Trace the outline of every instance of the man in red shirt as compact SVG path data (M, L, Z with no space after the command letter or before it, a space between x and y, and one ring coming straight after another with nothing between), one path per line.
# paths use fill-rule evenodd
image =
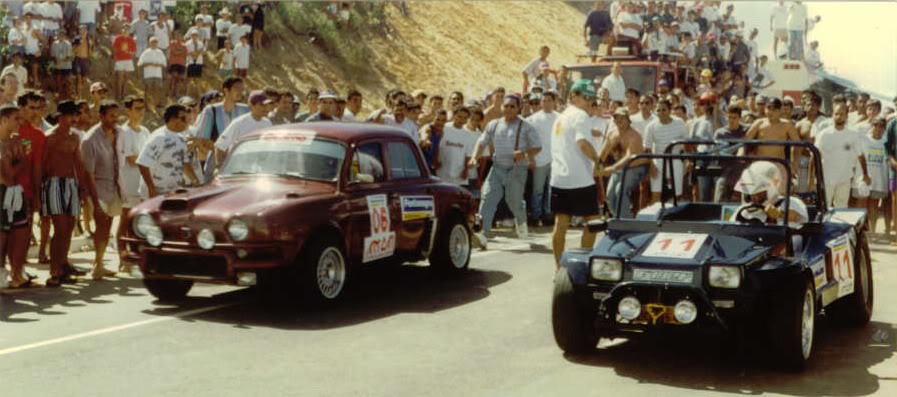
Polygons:
M135 71L133 60L137 49L137 45L135 40L130 33L130 26L126 25L122 34L117 36L114 41L112 46L114 63L113 90L113 95L119 100L124 97L125 88L125 84L130 76L128 75Z
M182 92L186 94L185 82L186 66L186 60L189 52L187 47L183 40L180 31L172 31L172 39L169 45L168 52L168 71L170 76L168 93L169 97L176 100L182 96Z
M42 131L35 125L40 122L40 114L42 103L45 99L37 91L29 90L18 97L17 104L20 109L21 119L19 126L19 137L24 147L25 157L25 166L17 167L14 176L15 185L21 186L24 197L24 208L27 208L27 227L18 228L12 231L8 253L11 269L22 269L25 264L32 226L33 212L40 208L39 191L42 174L41 168L43 151L46 139Z

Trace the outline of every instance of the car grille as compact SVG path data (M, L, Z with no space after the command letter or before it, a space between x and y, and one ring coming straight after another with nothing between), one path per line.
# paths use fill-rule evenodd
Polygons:
M226 258L219 256L189 255L173 255L152 253L154 254L149 254L148 263L148 270L152 274L202 276L221 278L228 276Z

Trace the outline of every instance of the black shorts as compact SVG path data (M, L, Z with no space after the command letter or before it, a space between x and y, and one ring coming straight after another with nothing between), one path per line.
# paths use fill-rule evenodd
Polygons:
M74 74L79 76L83 76L85 77L89 75L89 66L90 62L88 58L75 58L73 64L74 70Z
M223 49L225 46L225 40L227 40L227 36L217 36L217 49Z
M187 77L190 78L199 78L202 76L203 66L202 64L190 64L187 68Z
M174 64L176 65L170 65L168 68L168 72L174 74L178 74L182 75L186 72L186 67L183 65L178 65Z
M599 215L598 198L598 192L596 184L585 187L572 189L563 189L552 186L551 189L550 203L551 211L556 214L562 214L574 216L592 216Z

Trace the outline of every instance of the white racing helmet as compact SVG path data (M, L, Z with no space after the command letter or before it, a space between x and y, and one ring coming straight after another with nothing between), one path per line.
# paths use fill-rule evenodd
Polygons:
M758 161L753 163L746 169L742 173L734 189L744 196L758 194L764 191L767 193L767 202L770 202L780 195L779 186L782 181L781 172L779 166L774 163L766 161Z

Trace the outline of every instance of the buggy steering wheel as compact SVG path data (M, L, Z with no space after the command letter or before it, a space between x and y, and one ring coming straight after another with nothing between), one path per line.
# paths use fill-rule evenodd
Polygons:
M754 218L748 219L743 216L743 213L747 212L751 212L758 211L765 214L765 209L763 205L756 203L752 203L748 205L741 208L736 212L734 217L736 222L749 224L756 225L763 225L764 223L759 219Z

